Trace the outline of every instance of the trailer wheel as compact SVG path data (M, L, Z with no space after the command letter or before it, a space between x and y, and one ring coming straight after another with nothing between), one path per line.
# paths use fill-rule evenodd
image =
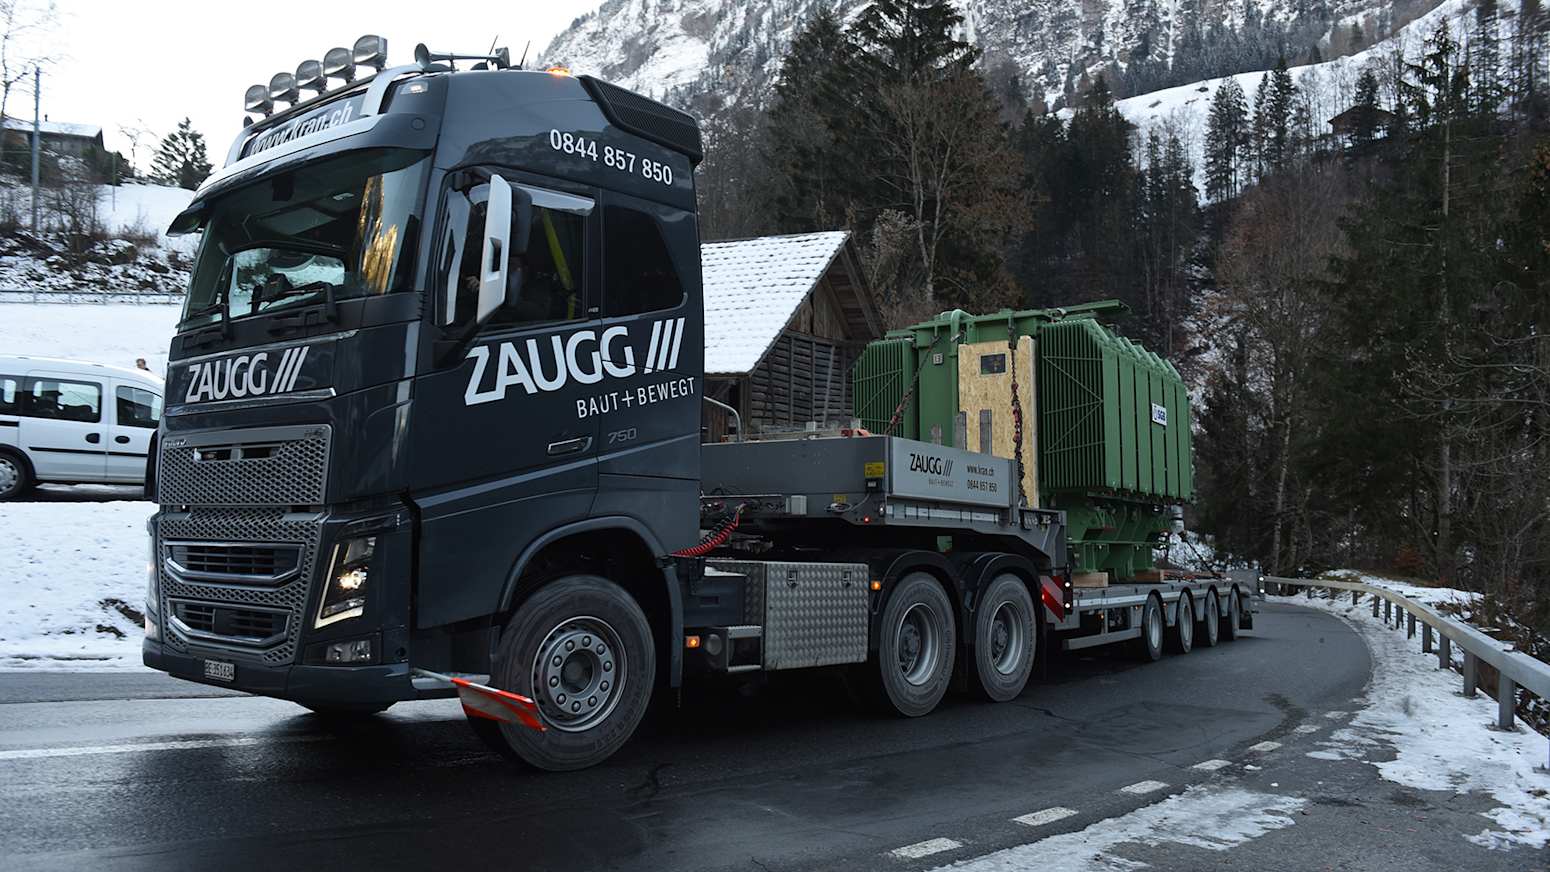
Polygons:
M539 590L518 609L503 633L493 668L492 685L534 698L548 729L543 732L503 722L494 726L514 757L536 768L555 772L586 768L607 759L630 738L646 710L654 684L655 651L651 629L641 608L625 590L603 577L576 574L558 579ZM475 733L488 740L494 738L488 726L475 724Z
M1218 595L1213 588L1207 591L1204 603L1204 619L1199 623L1202 634L1198 640L1202 647L1209 648L1218 645L1221 621Z
M1148 595L1142 610L1141 625L1141 634L1136 643L1136 652L1140 658L1149 661L1158 661L1163 653L1165 621L1161 599L1156 594Z
M1229 593L1228 614L1221 619L1221 636L1227 641L1234 641L1240 637L1241 603L1238 591L1235 586Z
M1003 574L993 580L981 598L976 614L974 645L975 668L981 693L992 702L1003 702L1016 698L1026 686L1037 658L1040 615L1025 584L1015 575Z
M915 572L903 578L890 596L881 617L876 672L883 696L894 711L903 716L916 717L927 714L937 706L948 688L952 676L957 642L951 602L940 583L927 572Z
M1192 598L1188 591L1183 591L1176 605L1176 621L1170 644L1174 653L1187 654L1192 650L1194 639L1195 622Z

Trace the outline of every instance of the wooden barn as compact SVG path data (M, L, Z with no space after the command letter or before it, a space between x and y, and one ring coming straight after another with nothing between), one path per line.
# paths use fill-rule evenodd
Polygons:
M863 346L882 335L882 324L848 232L834 231L705 243L702 247L706 334L705 345L706 395L737 410L749 433L803 428L807 422L838 423L850 420L854 408L850 371ZM735 432L732 416L707 402L703 417L704 439L718 442Z

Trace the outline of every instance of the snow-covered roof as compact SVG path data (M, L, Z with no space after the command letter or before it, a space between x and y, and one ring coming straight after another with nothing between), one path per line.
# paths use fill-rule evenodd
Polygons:
M705 372L712 374L748 373L754 369L842 249L849 235L847 231L829 231L702 244L702 260L705 318Z
M44 120L38 124L41 133L88 138L94 138L102 134L101 126L66 122L56 122ZM4 119L5 129L31 134L33 128L33 122L29 119L25 119L14 117L8 117Z

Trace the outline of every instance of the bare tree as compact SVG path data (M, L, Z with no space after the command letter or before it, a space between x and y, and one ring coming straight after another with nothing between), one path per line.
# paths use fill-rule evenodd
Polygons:
M25 90L25 82L35 69L50 63L55 59L46 48L46 36L58 25L58 11L52 0L0 0L0 164L4 156L4 126L12 93L20 86Z

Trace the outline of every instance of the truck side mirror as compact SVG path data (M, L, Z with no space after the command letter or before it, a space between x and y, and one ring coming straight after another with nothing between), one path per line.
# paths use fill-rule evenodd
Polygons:
M490 181L479 273L480 281L474 321L479 324L485 321L506 301L506 289L513 211L512 186L500 175L493 175Z

